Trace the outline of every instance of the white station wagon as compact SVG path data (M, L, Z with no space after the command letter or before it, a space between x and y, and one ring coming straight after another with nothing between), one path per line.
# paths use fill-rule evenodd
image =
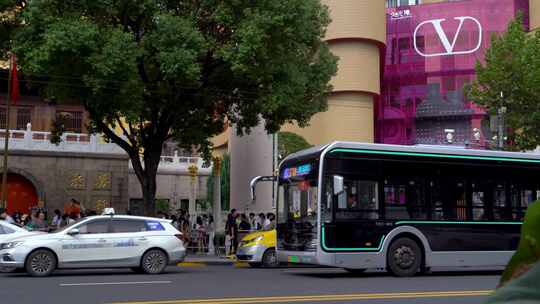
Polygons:
M50 274L56 269L79 268L130 268L135 271L151 274L162 273L168 264L175 264L182 261L187 253L183 243L181 233L171 225L170 220L154 218L122 215L102 215L85 218L54 233L23 236L11 239L0 244L0 267L7 267L24 268L31 276L46 276Z

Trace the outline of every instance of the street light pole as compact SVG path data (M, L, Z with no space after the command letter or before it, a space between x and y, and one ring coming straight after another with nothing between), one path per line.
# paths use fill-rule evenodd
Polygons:
M501 150L505 149L504 148L504 125L505 121L504 120L504 116L506 112L506 108L503 104L498 110L498 148ZM500 93L501 101L503 101L504 96L502 91Z
M11 93L11 89L13 62L13 56L14 55L10 54L9 63L8 89L7 96L6 101L7 99L6 112L6 125L4 143L3 166L2 183L1 188L2 194L1 203L1 207L5 208L7 205L7 188L8 166L8 151L9 147L8 146L10 134L9 132L10 116Z

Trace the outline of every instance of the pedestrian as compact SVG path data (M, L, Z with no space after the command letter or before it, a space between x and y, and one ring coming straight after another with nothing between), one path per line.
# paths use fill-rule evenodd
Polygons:
M209 214L208 221L207 229L208 239L208 255L215 255L215 246L214 242L215 236L215 231L216 229L213 216Z
M263 223L263 230L267 231L270 230L271 230L271 221L269 217L270 217L271 213L267 213L265 217L265 219Z
M197 233L197 235L198 249L199 253L204 253L206 249L205 242L206 244L206 228L204 224L201 216L197 216L195 229Z
M0 220L2 220L6 221L6 222L11 224L15 224L15 220L7 213L7 209L3 208L0 208Z
M274 230L275 228L275 215L272 213L268 213L267 216L267 220L269 221L268 225L265 230Z
M171 224L175 229L179 230L178 220L176 216L177 215L171 215Z
M187 249L189 248L191 241L191 228L188 216L186 211L181 209L179 219L179 229L182 234L183 234L186 248Z
M249 212L249 222L252 230L259 230L259 229L256 216L255 217L255 213L251 212L250 214Z
M258 230L263 230L264 228L264 223L265 225L267 218L266 220L266 215L264 213L260 213L259 216L259 225Z
M239 229L241 231L249 231L251 230L251 226L248 220L248 219L245 214L241 214L240 216L240 220Z
M53 229L58 229L61 227L62 219L62 215L59 209L55 209L54 212L54 216L52 220L51 224L53 227Z
M37 231L48 232L49 230L48 223L47 225L45 214L42 210L40 210L36 212L36 213L30 224L33 231Z
M226 227L227 234L230 238L230 242L231 244L229 254L231 255L235 254L237 249L238 243L238 226L236 222L238 215L236 209L232 209L229 215Z

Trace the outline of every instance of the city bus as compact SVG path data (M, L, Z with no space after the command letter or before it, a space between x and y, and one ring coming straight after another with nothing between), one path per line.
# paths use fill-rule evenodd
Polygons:
M540 196L540 154L478 150L440 146L405 146L342 142L335 142L298 152L285 158L279 166L277 205L277 253L280 262L314 264L344 268L352 272L361 272L367 269L387 271L396 276L405 277L437 268L446 269L469 267L495 269L504 267L517 247L519 241L521 225L527 207Z

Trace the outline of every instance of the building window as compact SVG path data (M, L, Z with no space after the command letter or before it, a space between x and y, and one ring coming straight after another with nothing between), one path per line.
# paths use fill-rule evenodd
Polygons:
M65 117L64 127L66 132L81 133L82 133L82 121L83 113L80 111L57 111L56 116L57 114L57 119L61 114Z
M421 0L387 0L386 3L387 7L395 7L412 5L416 5L421 4Z
M31 123L31 108L17 108L16 128L18 130L26 130L27 123Z

